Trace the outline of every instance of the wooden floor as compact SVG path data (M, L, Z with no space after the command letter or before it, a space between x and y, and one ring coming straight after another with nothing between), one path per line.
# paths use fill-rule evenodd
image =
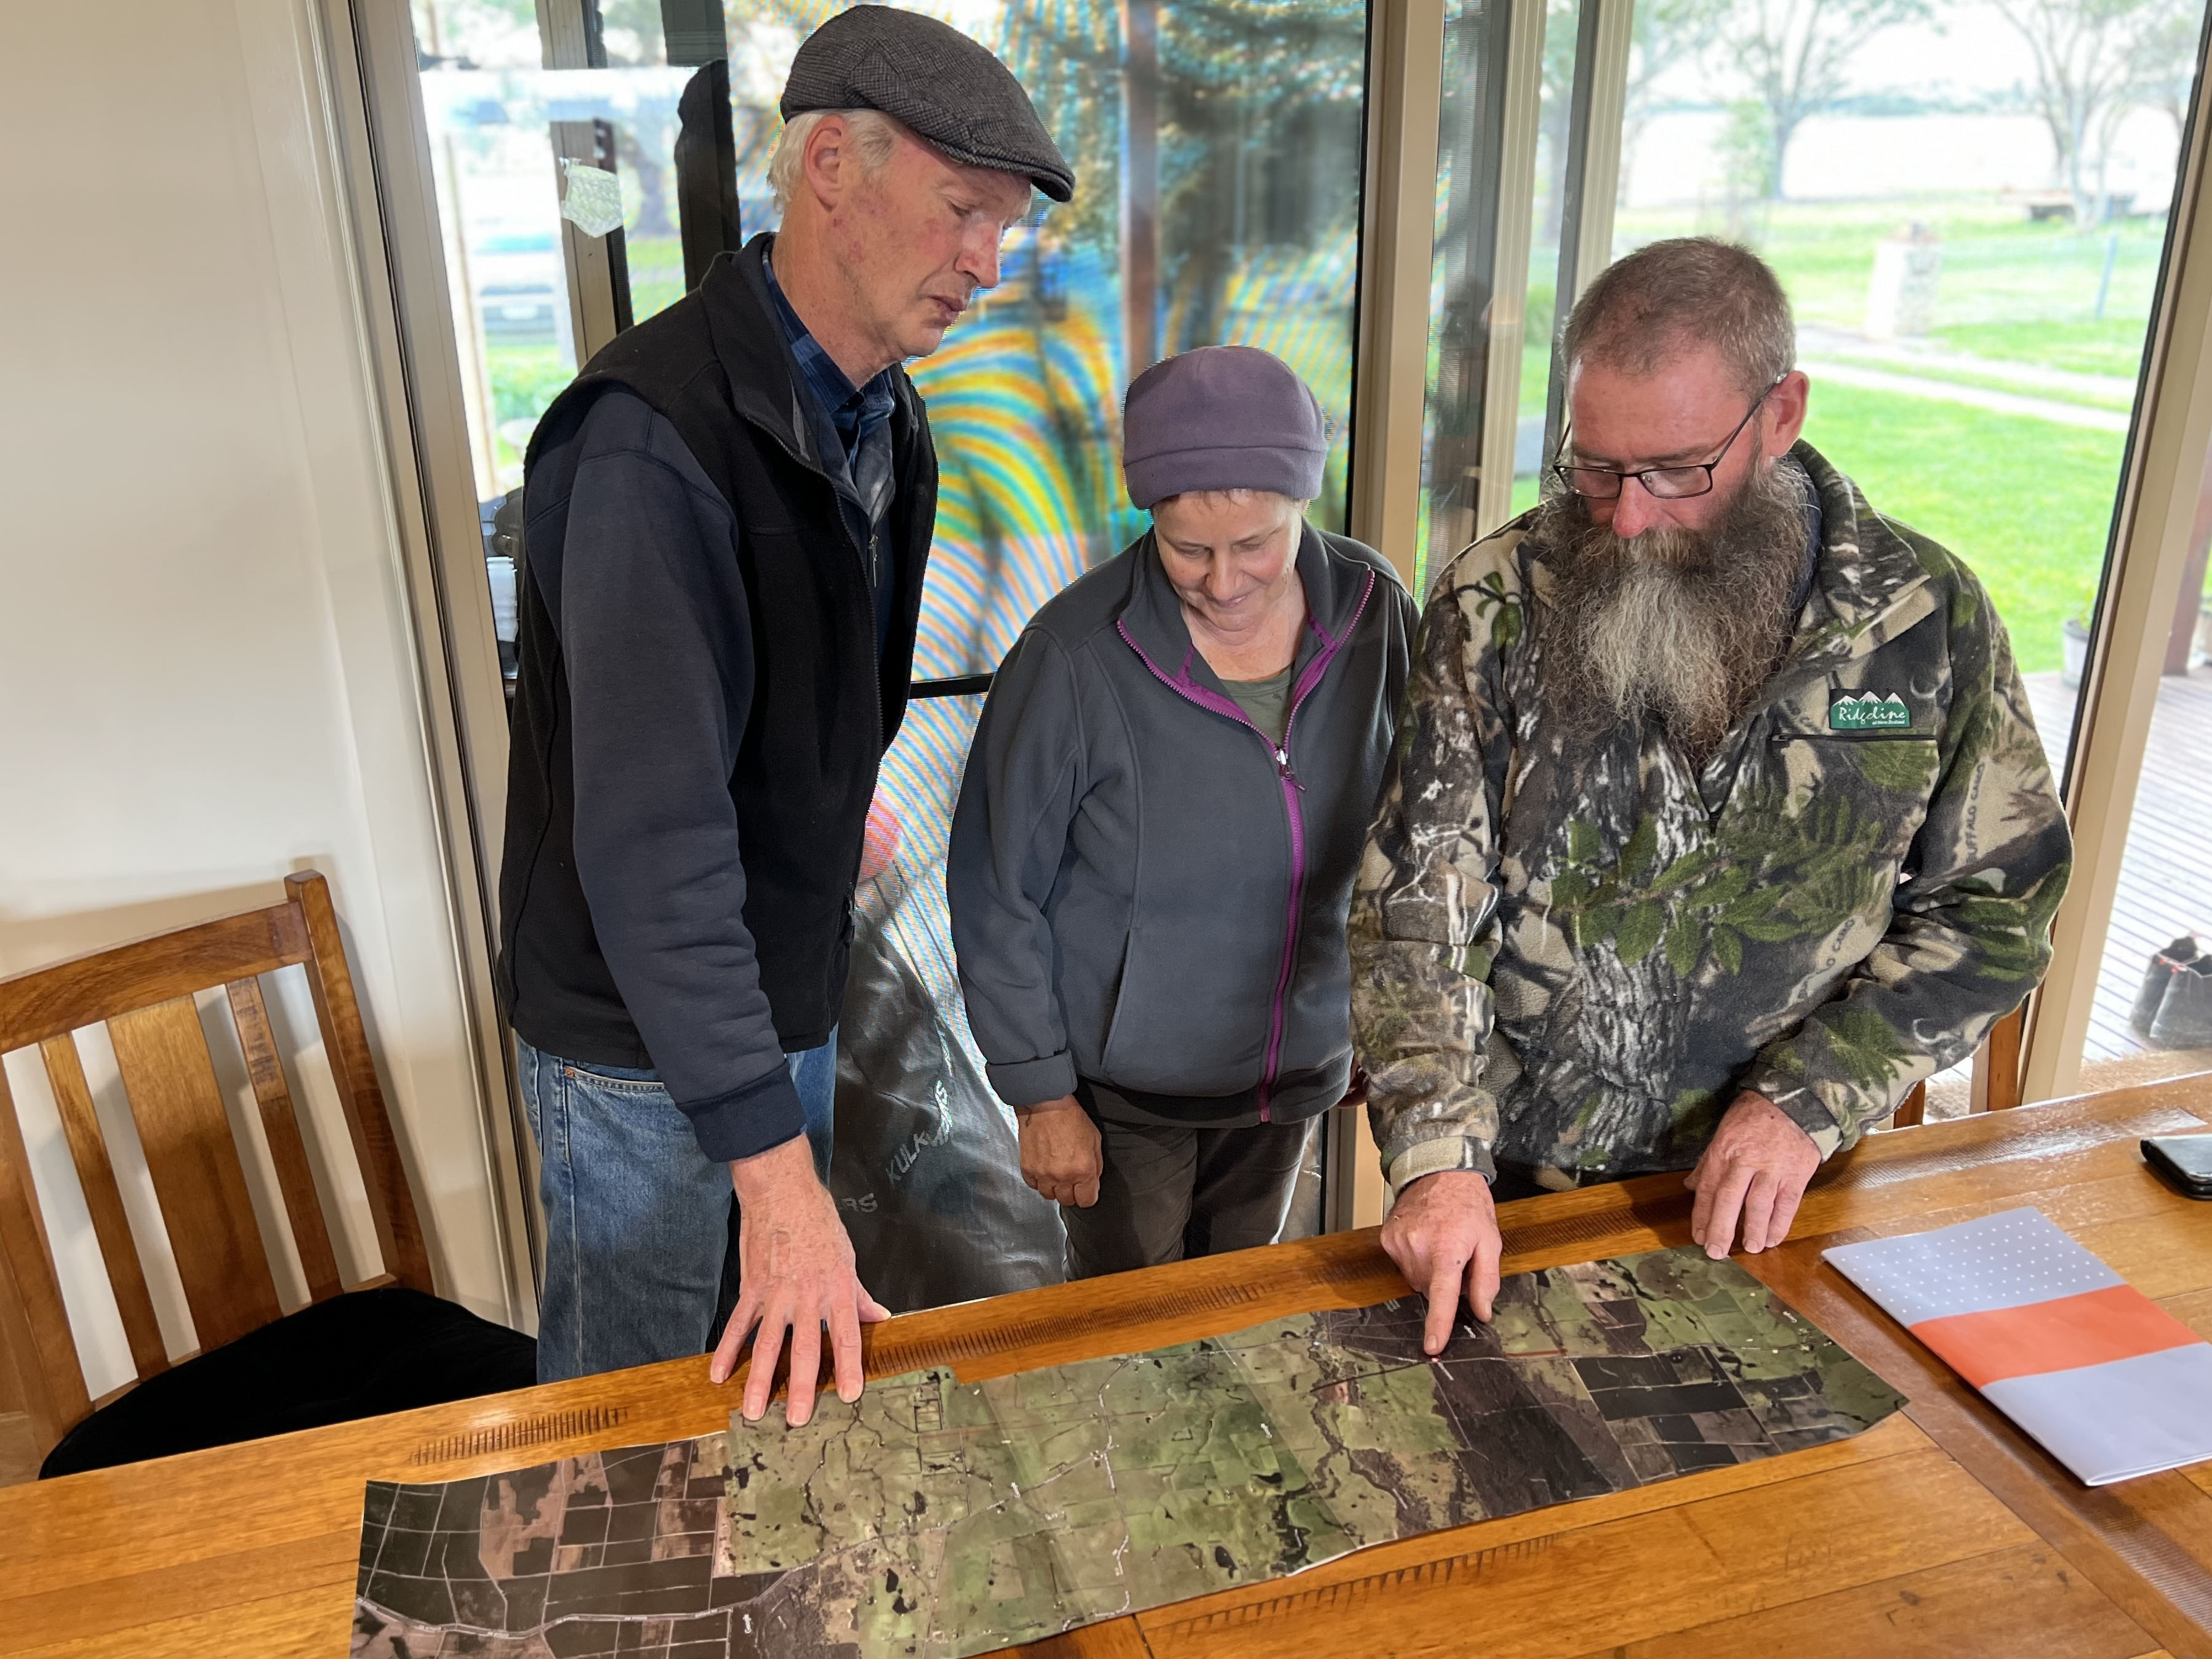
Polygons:
M2173 939L2193 930L2212 944L2212 669L2162 679L2113 908L2083 1062L2092 1069L2146 1055L2146 1048L2128 1026L2130 1012L2151 956ZM2025 677L2039 731L2056 769L2063 765L2072 728L2075 696L2055 672ZM2085 1086L2100 1081L2085 1074Z

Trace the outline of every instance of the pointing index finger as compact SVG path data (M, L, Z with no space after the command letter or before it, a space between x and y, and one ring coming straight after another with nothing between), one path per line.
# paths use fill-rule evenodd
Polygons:
M1424 1352L1432 1357L1441 1352L1449 1341L1452 1328L1456 1322L1464 1261L1446 1254L1432 1261L1426 1287L1427 1308L1423 1339Z

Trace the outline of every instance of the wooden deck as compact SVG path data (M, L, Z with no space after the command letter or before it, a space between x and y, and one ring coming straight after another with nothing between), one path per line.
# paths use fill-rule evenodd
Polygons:
M2150 1053L2129 1027L2129 1014L2148 961L2157 950L2191 930L2212 940L2212 670L2162 678L2133 812L2083 1057L2085 1069L2151 1062ZM2038 725L2055 769L2062 769L2070 738L2075 696L2055 672L2026 677Z

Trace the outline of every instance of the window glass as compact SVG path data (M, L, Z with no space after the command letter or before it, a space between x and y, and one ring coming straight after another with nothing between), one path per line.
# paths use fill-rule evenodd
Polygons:
M601 66L545 70L535 8L525 0L412 0L418 59L478 494L486 501L521 483L523 454L536 420L577 369L575 328L562 244L563 179L554 133L586 130L596 169L614 174L631 316L649 317L684 290L671 160L677 100L693 70L665 63L659 7L650 0L623 0L607 8L592 54Z
M1561 251L1572 209L1568 185L1577 56L1585 8L1579 0L1547 0L1538 56L1526 66L1510 63L1511 8L1498 0L1468 0L1448 9L1432 281L1430 374L1425 428L1424 492L1416 556L1416 586L1476 533L1479 487L1493 350L1516 353L1519 374L1501 377L1495 391L1511 400L1511 441L1494 431L1495 453L1511 467L1510 513L1534 505L1544 461ZM1528 152L1511 135L1528 120L1508 82L1533 72L1537 77L1533 169L1525 178L1514 175L1514 157Z
M2079 1089L2088 1090L2154 1081L2212 1069L2212 860L2206 836L2208 757L2212 757L2212 612L2203 596L2208 542L2212 542L2212 477L2207 477L2200 495L2181 597L2167 628L2152 637L2162 654L2157 694L2081 1056ZM2046 740L2056 750L2064 737L2046 728ZM2047 684L2037 703L2041 719Z
M1119 406L1129 377L1160 357L1203 345L1239 343L1269 349L1295 367L1319 397L1335 438L1315 523L1345 528L1359 185L1364 8L1340 0L1067 5L1020 0L959 23L1000 52L1023 80L1078 173L1078 196L1008 240L1005 278L934 356L909 368L930 408L945 476L916 678L994 668L1035 608L1088 566L1112 556L1149 523L1128 505L1119 468Z
M1516 514L1536 504L1541 468L1547 460L1547 417L1559 323L1557 296L1571 204L1568 182L1576 64L1585 9L1580 0L1547 0L1537 120L1537 143L1530 223L1510 509Z
M1003 284L974 307L934 357L909 366L930 410L945 478L916 677L988 672L1042 601L1142 531L1120 484L1117 416L1130 374L1170 353L1212 343L1252 343L1283 356L1315 387L1335 439L1316 522L1345 526L1366 12L1352 0L971 0L932 10L994 49L1024 82L1079 175L1073 204L1046 205L1006 244ZM593 301L572 268L579 257L607 260L629 320L651 316L684 291L681 191L672 161L685 87L703 72L683 41L671 65L659 0L553 6L576 25L548 48L530 0L412 0L425 107L495 607L511 639L512 586L495 520L538 416L575 372ZM781 124L775 103L799 40L841 7L781 0L731 0L722 18L736 220L746 237L775 222L764 171ZM562 225L579 165L613 175L621 223L604 237ZM548 51L580 66L544 69Z

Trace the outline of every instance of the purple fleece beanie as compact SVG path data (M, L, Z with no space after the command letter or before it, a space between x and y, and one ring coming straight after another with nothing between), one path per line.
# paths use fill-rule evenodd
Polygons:
M1311 501L1321 492L1328 441L1326 419L1313 393L1289 366L1266 351L1242 345L1197 349L1156 363L1132 382L1126 398L1123 424L1125 479L1131 501L1142 510L1169 496L1193 490L1243 489L1271 490L1297 501Z

